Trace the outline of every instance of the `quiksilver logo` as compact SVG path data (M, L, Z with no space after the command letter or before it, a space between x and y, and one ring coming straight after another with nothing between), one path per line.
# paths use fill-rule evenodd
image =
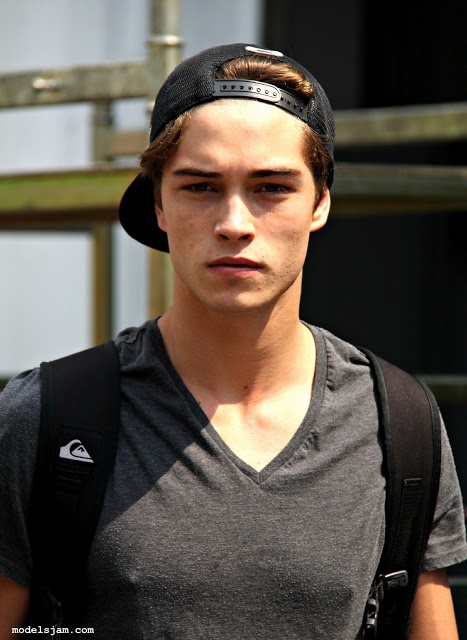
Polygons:
M84 462L94 463L92 458L82 443L79 439L73 439L67 444L61 447L59 457L66 459L77 460Z

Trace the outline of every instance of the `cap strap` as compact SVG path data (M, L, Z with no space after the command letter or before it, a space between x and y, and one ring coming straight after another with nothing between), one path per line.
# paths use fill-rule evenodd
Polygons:
M273 85L258 81L243 79L228 80L216 79L213 97L218 98L240 97L241 98L251 98L274 104L297 116L302 120L307 123L307 104L288 92Z

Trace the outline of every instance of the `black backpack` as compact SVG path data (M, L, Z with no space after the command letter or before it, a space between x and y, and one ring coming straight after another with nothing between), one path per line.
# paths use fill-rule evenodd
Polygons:
M80 605L85 587L84 577L87 557L97 524L106 486L115 458L120 417L120 397L119 364L114 342L108 343L41 365L42 391L42 408L38 455L33 492L30 527L34 571L32 591L31 624L54 627L55 637L62 624L79 626ZM387 488L386 503L386 540L378 569L369 596L362 624L361 639L404 640L408 635L412 603L433 518L439 483L441 452L441 428L437 404L430 390L416 378L364 349L371 363L376 383Z

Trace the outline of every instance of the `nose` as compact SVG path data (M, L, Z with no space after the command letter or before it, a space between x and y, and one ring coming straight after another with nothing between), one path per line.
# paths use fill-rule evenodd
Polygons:
M255 234L254 220L253 216L243 198L238 195L231 195L222 200L219 204L219 212L215 227L215 234L217 238L224 240L238 241L241 240L251 240Z

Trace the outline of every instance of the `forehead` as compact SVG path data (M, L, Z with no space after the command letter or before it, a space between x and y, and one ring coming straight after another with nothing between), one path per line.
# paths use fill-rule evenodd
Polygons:
M195 118L200 121L207 122L218 122L219 119L228 121L237 117L244 121L245 126L255 129L263 129L279 123L290 131L300 132L308 127L296 116L275 105L251 99L235 98L223 98L199 105L195 107L191 110L191 119Z
M307 164L305 156L305 137L307 126L296 117L276 106L259 102L249 99L223 99L195 107L190 113L190 117L184 127L182 139L175 156L179 159L185 155L201 155L205 153L214 153L227 159L231 157L248 162L280 158L289 162Z

